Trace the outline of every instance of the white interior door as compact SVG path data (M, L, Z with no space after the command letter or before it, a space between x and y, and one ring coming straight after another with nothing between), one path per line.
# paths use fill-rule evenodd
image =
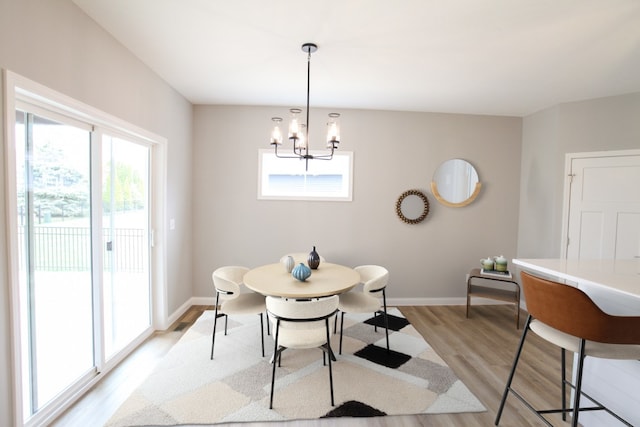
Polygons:
M585 158L575 158L571 160L571 178L568 226L568 234L566 254L568 259L630 259L640 256L640 155L623 155Z
M568 205L566 257L572 259L628 259L640 257L640 153L636 151L628 153L598 153L594 156L571 158L570 165L571 182ZM636 388L640 381L640 362L586 358L583 376L583 390L616 412L622 415L635 426L640 421L639 413L630 409L639 407L640 401ZM585 283L578 283L578 287L584 291L607 313L622 315L638 315L640 308L640 300L610 292L606 292ZM586 427L623 425L609 415L600 411L581 413L579 422ZM590 406L590 402L583 398L580 406Z

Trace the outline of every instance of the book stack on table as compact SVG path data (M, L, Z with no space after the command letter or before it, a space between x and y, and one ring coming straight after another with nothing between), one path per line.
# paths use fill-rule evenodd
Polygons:
M511 272L507 270L508 271L487 270L483 268L481 270L481 274L483 275L495 277L500 278L509 279L513 278Z

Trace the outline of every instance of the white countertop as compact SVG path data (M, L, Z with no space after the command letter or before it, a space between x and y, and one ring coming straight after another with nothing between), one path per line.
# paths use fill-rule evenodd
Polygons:
M622 260L581 260L559 259L513 259L512 262L523 269L527 269L577 283L585 283L604 288L617 291L624 294L640 298L640 259Z

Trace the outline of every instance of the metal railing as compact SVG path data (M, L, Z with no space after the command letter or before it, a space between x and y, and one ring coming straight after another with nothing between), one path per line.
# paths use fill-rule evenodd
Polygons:
M69 227L35 226L33 234L33 258L35 271L91 271L91 242L90 227ZM112 235L111 229L103 229L102 235L105 246L103 253L103 265L105 271L136 272L144 272L148 243L145 238L146 234L144 229L122 228L115 228ZM19 226L19 252L24 255L24 243L26 239L26 227ZM22 264L25 257L21 255L20 259Z

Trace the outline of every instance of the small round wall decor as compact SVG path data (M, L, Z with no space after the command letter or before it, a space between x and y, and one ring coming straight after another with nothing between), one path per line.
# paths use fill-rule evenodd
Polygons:
M427 196L422 192L416 189L412 189L404 192L398 199L396 205L396 212L399 218L404 222L410 224L416 224L422 222L428 215L430 206Z

